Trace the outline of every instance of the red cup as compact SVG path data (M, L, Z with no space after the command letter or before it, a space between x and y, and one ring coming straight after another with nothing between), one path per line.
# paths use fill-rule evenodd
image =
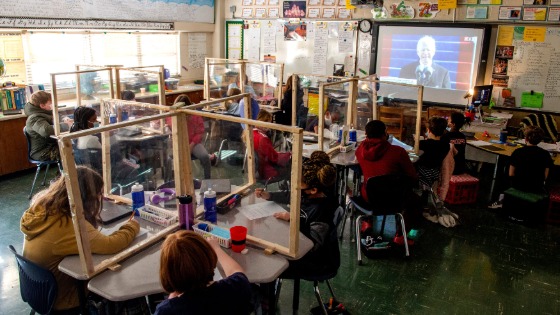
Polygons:
M247 232L247 228L243 226L235 226L230 228L230 233L232 245L232 250L235 252L240 252L245 248Z

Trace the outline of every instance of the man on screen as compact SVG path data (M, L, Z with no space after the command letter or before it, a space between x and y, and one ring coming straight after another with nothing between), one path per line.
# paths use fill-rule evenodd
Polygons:
M430 36L424 36L417 42L417 54L419 58L418 62L408 64L401 68L399 78L416 79L418 85L422 85L427 87L442 88L448 89L451 87L450 82L450 78L448 70L432 61L436 51L436 44L434 39Z

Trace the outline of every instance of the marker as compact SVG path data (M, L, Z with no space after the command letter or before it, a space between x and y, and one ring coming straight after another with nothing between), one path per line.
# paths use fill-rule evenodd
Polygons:
M367 75L367 72L364 70L360 68L359 67L359 72L365 75Z

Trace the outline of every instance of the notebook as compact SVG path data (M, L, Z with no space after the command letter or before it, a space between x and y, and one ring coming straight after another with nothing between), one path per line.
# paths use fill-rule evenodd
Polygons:
M206 192L210 186L216 193L230 193L231 191L231 184L230 179L204 179L201 183L201 193Z
M131 215L132 211L132 207L127 205L115 204L114 202L103 200L103 206L102 210L100 214L101 218L103 224L108 224L129 216Z

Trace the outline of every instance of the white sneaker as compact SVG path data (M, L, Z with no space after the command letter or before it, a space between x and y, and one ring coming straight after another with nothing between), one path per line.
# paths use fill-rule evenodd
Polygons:
M503 205L502 203L498 201L499 202L495 202L488 206L489 209L500 209L504 206Z

